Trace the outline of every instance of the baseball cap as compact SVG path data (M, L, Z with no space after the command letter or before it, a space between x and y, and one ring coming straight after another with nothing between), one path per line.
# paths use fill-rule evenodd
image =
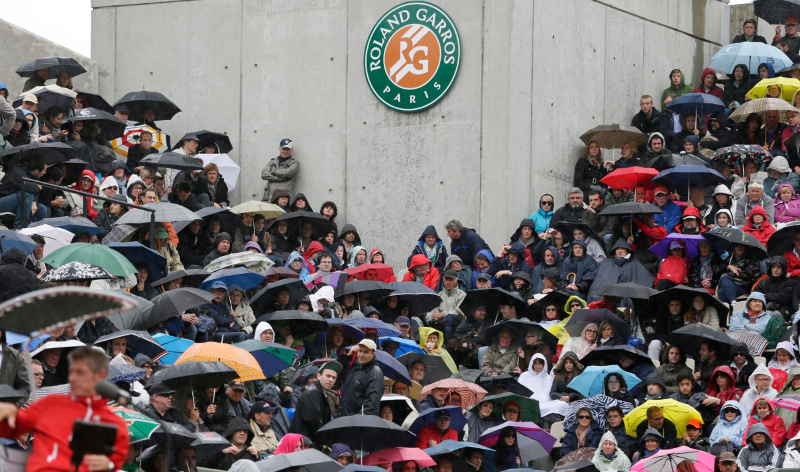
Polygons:
M457 273L455 270L451 269L447 269L446 271L445 269L443 276L446 278L456 278L457 280Z
M691 427L690 426L696 429L700 429L703 427L702 426L699 420L695 419L692 419L687 422L687 427Z
M434 415L434 419L445 418L451 418L450 412L448 410L444 409L445 410L440 410L436 411Z
M164 395L172 393L175 393L175 389L173 389L168 386L163 382L158 382L148 387L148 391L150 395Z
M399 316L398 318L397 316L395 323L399 326L410 326L411 324L409 318L405 316Z
M252 405L248 414L248 418L254 418L256 413L273 413L277 408L270 406L267 402L263 401L257 401Z
M331 370L337 373L337 375L341 372L342 368L342 365L338 362L334 360L332 360L323 365L319 370L321 373L321 371L326 369Z
M482 273L478 275L477 278L479 280L491 281L491 277L489 274L485 273Z
M361 340L358 344L369 348L374 351L376 351L377 347L374 341L364 338L366 339Z
M664 194L669 194L669 192L667 188L663 186L657 186L654 192L655 195Z
M719 462L734 462L738 459L737 458L735 454L729 451L724 451L726 452L722 452L719 456Z
M226 290L227 292L227 286L223 280L217 280L212 283L210 289L221 288Z
M26 94L23 98L23 102L31 102L35 104L38 104L38 99L35 95L31 94Z
M798 20L797 18L792 16L787 18L786 17L785 24L792 24L796 25L798 24Z
M156 233L156 237L160 239L165 239L169 237L168 231L165 227L161 226L160 225L157 229Z
M371 327L366 327L368 328L364 328L365 337L367 335L373 334L372 335L378 336L378 333L377 328Z
M699 220L698 216L690 214L684 214L683 216L682 214L681 220L690 219L697 219Z
M293 149L293 143L291 139L285 138L280 141L280 148L286 148Z
M242 391L246 390L246 389L245 385L241 382L230 382L227 387L231 389L232 390L242 390Z
M119 112L130 112L130 108L127 105L123 104L119 104L121 105L117 105L114 109Z

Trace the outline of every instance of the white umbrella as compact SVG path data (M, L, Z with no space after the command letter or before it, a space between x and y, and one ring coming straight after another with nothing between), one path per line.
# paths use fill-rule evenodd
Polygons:
M266 256L262 254L245 251L246 252L236 253L221 257L216 259L204 268L207 272L211 273L221 269L230 268L237 266L243 266L260 274L265 275L269 269L274 263Z
M204 166L213 163L218 166L220 174L224 179L229 191L234 189L236 186L240 172L240 167L226 154L205 154L201 153L194 156L202 161Z
M19 232L28 236L37 234L43 237L46 242L43 252L43 257L45 257L59 248L64 247L70 244L75 235L74 233L61 228L53 227L46 224L45 224L34 227L30 227L22 229Z

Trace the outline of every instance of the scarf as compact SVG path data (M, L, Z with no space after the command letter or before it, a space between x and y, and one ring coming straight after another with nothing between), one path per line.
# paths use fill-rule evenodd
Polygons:
M713 270L711 266L711 262L713 258L712 253L707 256L700 256L701 267L700 268L700 278L705 280L706 279L711 280L713 277Z
M591 428L592 427L586 427L584 430L580 425L576 427L575 433L578 439L579 445L579 447L585 447L585 443L587 435Z
M435 245L431 248L428 248L427 244L423 243L422 245L425 253L425 255L432 263L436 261L437 251L437 244L433 244Z

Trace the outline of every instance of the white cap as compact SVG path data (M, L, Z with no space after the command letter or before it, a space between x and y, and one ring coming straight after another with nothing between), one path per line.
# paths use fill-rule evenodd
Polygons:
M361 340L358 344L370 348L371 350L376 351L377 347L374 341L366 338Z

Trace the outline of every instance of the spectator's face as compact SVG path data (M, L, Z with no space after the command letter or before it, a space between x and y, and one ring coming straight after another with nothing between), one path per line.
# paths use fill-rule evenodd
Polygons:
M45 244L46 243L37 243L37 247L33 250L33 254L36 259L36 260L40 260L43 256L43 252Z
M756 29L755 25L751 23L748 23L743 26L744 34L749 37L752 37L755 33Z
M762 433L755 433L751 438L753 443L758 446L762 445L766 440L766 435Z
M287 305L289 302L290 295L288 291L286 290L281 290L276 296L277 299L280 305Z
M787 23L785 26L786 30L786 34L787 36L791 36L795 35L798 31L798 26L797 24Z
M250 212L246 213L242 213L242 223L246 226L250 226L252 223L254 214Z
M367 255L365 250L359 250L359 251L356 256L355 261L359 263L364 263L366 260ZM420 271L418 271L418 275L419 274L421 270L423 272L420 275L430 272L430 265L426 264L428 270L424 270L421 265L419 267Z
M771 110L766 113L765 120L765 124L768 129L772 129L778 124L779 120L779 112L775 110Z
M493 413L494 406L492 402L487 401L482 403L479 409L479 415L481 418L485 418L491 415L492 411Z
M675 348L671 348L668 353L668 359L669 363L675 365L679 363L681 359L681 357L679 349Z
M258 413L254 416L256 416L256 421L259 425L264 426L266 427L270 425L272 417L272 413L265 413L261 412L263 413Z
M36 71L36 75L41 79L46 81L49 74L49 67L46 68L40 69ZM787 29L787 34L788 32L788 27Z
M37 388L41 388L44 378L44 370L42 366L37 364L33 364L32 366L34 379L36 383Z
M671 78L672 83L676 86L679 86L681 79L681 72L677 70L672 73Z
M651 428L659 429L663 427L664 420L663 413L658 411L652 413L652 416L647 420ZM650 390L650 385L648 385L648 393Z
M211 293L215 295L214 301L218 303L220 303L225 297L227 293L226 289L220 288L215 288L210 290Z
M198 141L193 139L189 139L185 141L184 142L183 148L187 153L188 154L193 154L197 152L197 149L199 145Z
M60 128L63 121L63 113L50 118L50 124L51 122L53 128Z
M23 101L22 108L25 110L33 111L34 106L37 105L32 102L28 101ZM26 115L26 117L27 117L31 115Z
M157 199L157 196L155 192L151 190L152 191L148 191L144 194L143 199L144 204L155 203Z
M228 388L227 391L229 398L235 402L238 402L243 398L245 389L242 389L238 388L234 389Z
M663 147L663 141L662 139L658 137L654 137L650 142L650 146L653 151L657 153L661 151Z
M143 110L142 115L143 121L147 121L151 122L154 121L154 110L149 108L147 108Z
M502 331L504 332L501 332L498 338L499 344L501 348L506 349L509 347L512 341L513 337L511 333L507 331Z
M571 193L573 194L569 194L568 198L569 204L573 209L577 209L582 207L583 205L583 197L581 193Z
M480 289L486 289L491 287L491 281L489 280L478 279L476 283L477 288Z
M127 347L127 342L126 338L119 338L111 340L111 349L114 356L118 354L125 354Z
M653 103L652 99L648 98L644 98L640 100L640 107L642 111L646 114L650 112L651 111L653 107Z
M659 207L663 207L667 202L669 198L668 195L661 193L662 194L658 194L654 197L656 202Z
M329 389L333 386L336 381L337 377L337 373L334 371L329 369L325 369L319 374L318 378L320 382L325 389Z
M393 413L391 407L387 405L383 405L380 410L380 414L379 416L383 419L388 421L392 421L393 417Z
M370 362L375 356L375 352L371 349L365 346L359 345L357 357L360 364L364 365Z
M692 231L697 229L698 225L698 222L696 218L687 218L683 220L684 230L687 232L692 232Z
M588 148L589 152L589 156L593 157L597 157L600 153L600 148L598 144L593 142L589 144Z
M323 258L319 260L319 269L324 272L330 272L332 268L332 262L329 256L328 258Z
M447 389L443 388L436 388L431 391L431 396L435 398L438 403L443 404L447 394Z
M449 277L445 277L443 285L444 285L445 289L450 290L456 287L458 282L456 278Z
M692 114L685 119L686 129L692 131L695 129L695 125L696 123L695 118Z
M754 203L759 201L763 195L763 189L750 186L748 190L748 195L751 200L751 202L755 202Z
M435 420L435 423L438 430L444 432L445 430L446 432L449 427L451 422L451 418L447 417L443 417Z
M218 250L223 253L227 253L230 248L230 241L228 240L222 240L217 246Z
M416 362L409 368L409 374L410 378L414 381L421 382L424 377L426 372L426 368L424 364L420 362Z
M186 201L189 197L191 193L191 192L180 191L180 190L176 192L176 193L180 201Z
M105 188L104 188L103 192L107 197L111 197L117 194L118 188L116 185L112 185Z
M185 472L194 472L196 469L196 451L193 449L184 449L176 453L176 467L178 471Z
M273 342L273 340L274 336L273 331L268 329L269 330L264 330L260 335L260 340L263 342Z
M709 74L704 77L703 82L706 88L709 88L715 85L716 78L715 74Z
M622 416L616 411L609 411L607 415L607 419L610 426L615 428L616 427L622 422Z
M503 319L515 319L517 318L517 314L516 309L513 305L501 305L500 309Z
M60 347L55 349L50 349L45 351L42 356L42 362L48 369L52 370L57 366L61 356L62 350Z
M137 184L132 186L130 192L133 197L137 197L141 195L142 189L143 191L142 186Z
M719 226L723 226L723 227L727 226L730 222L730 220L727 215L728 214L722 214L718 215L717 220ZM710 252L710 249L707 250ZM708 254L703 254L706 255Z
M763 391L769 388L770 384L772 380L769 376L765 375L759 375L756 379L756 384L758 388L758 391Z
M615 251L615 256L618 257L622 257L622 258L626 257L628 253L627 249L623 248L617 248Z
M457 393L451 393L449 397L447 399L446 404L449 406L456 406L461 407L462 405L462 401L461 396Z
M574 230L573 235L573 236L575 240L579 239L581 240L585 240L585 234L583 231L579 230Z
M570 305L570 310L574 313L575 310L581 309L584 307L583 306L580 302L576 301L572 301Z
M206 175L209 183L214 184L217 180L218 175L217 171L213 170L206 171Z
M95 389L97 382L103 379L102 371L93 372L89 365L85 360L80 359L70 362L68 381L70 385L72 393L77 396L88 396L96 393Z
M288 158L292 153L292 149L290 148L280 148L280 156L285 159L286 158Z
M734 461L724 461L726 462L721 462L719 463L719 467L721 472L736 472L737 468L737 463Z
M608 389L611 392L616 392L620 390L621 386L619 378L615 376L609 376L609 379L607 383Z
M426 263L426 264L419 265L414 267L414 270L418 276L422 276L429 273L431 268L431 264L430 263ZM356 259L358 262L358 255ZM363 258L362 260L359 262L363 262ZM361 252L360 250L359 253Z
M599 195L595 194L589 196L589 205L594 209L598 208L602 203L602 202Z
M302 225L301 234L302 232L302 237L307 239L311 237L313 233L313 227L311 224L305 223ZM365 256L366 258L366 253Z
M230 293L230 300L233 305L237 305L241 302L242 296L242 292L237 290L235 290Z
M128 122L129 112L127 111L115 111L115 116L120 120L124 122Z
M474 451L471 455L467 461L468 462L473 465L476 469L480 469L480 468L482 464L483 457L483 453L479 451Z
M162 179L158 179L154 181L154 187L158 193L159 195L164 193L164 180Z
M585 251L583 246L579 244L574 244L572 247L572 251L573 255L577 258L579 258L583 256Z

